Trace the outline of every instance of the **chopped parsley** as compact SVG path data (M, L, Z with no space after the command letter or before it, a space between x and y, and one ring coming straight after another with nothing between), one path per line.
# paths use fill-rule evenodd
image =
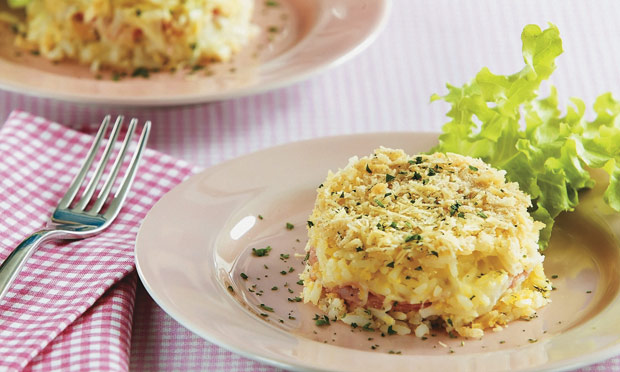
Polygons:
M405 238L405 242L409 242L413 240L417 241L421 241L422 239L421 235L419 234L413 234L415 235L410 235Z
M460 203L456 202L455 204L451 205L449 209L450 211L450 216L452 216L458 212L459 208L461 205Z
M265 5L271 7L275 7L279 6L279 3L276 1L271 0L267 0L266 2L265 0Z
M286 229L290 230L294 229L294 225L288 222L286 224Z
M269 246L260 249L252 248L252 252L254 256L259 257L268 256L272 248Z
M415 171L413 176L413 180L421 180L422 178L421 174L416 171Z
M361 328L365 331L374 332L374 328L371 327L371 323L368 323L366 324Z
M386 182L390 182L395 179L395 176L389 175L391 174L386 174Z
M356 249L356 253L357 252L363 251L363 248L361 247L357 247Z
M316 316L312 319L315 320L315 325L318 326L323 326L330 325L330 321L327 315L320 316L317 314L314 315Z
M314 226L314 223L313 222L308 220L307 223L308 227L310 228Z
M280 254L280 259L283 260L287 259L291 256L288 254Z
M388 335L392 335L397 334L397 332L393 330L392 325L390 325L387 330Z
M417 267L413 270L421 271L424 269L420 266Z
M482 211L478 211L480 212L477 212L477 215L482 218L485 219L489 217Z
M478 168L474 166L470 165L469 164L469 169L473 171L478 171Z
M286 299L290 302L300 302L303 300L299 297L295 297L293 298L288 298Z
M150 74L149 70L147 68L143 67L139 67L133 70L131 77L138 77L149 78Z
M437 174L437 173L433 168L429 168L428 171L427 175L429 176L433 176Z
M438 257L438 252L436 251L430 251L430 255L431 254L435 256Z
M417 156L415 160L416 165L417 164L421 164L423 162L423 158L421 156Z
M385 206L380 200L376 199L374 200L377 205L382 208L385 208Z
M243 280L247 280L248 279L248 275L246 275L246 274L242 272L241 274L240 272L240 276Z
M259 304L260 308L266 311L270 312L274 312L274 309L273 308L268 306L264 304Z
M366 171L371 174L372 174L372 170L370 169L368 164L366 164Z
M259 220L263 220L263 216L259 214L258 217Z
M295 283L299 285L304 285L304 281L300 279L300 280Z
M389 263L385 266L392 268L394 268L394 264L395 262L393 261Z

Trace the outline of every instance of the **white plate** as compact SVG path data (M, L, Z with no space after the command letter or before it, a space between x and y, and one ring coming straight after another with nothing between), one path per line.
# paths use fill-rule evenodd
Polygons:
M138 272L149 293L164 310L186 327L209 341L248 357L280 367L302 370L377 371L421 370L430 371L541 370L576 368L620 353L620 296L620 253L617 233L620 229L620 218L602 203L600 187L582 195L582 202L578 210L559 218L545 262L546 273L558 289L551 294L552 302L539 312L539 317L530 321L516 321L500 332L487 331L482 340L451 339L442 333L423 341L412 336L382 336L339 324L318 328L311 319L318 311L313 306L291 301L302 289L296 282L302 267L300 261L306 239L306 220L312 209L316 188L325 177L328 169L336 170L345 166L350 155L368 155L379 145L405 149L409 154L429 150L436 140L436 134L412 133L383 133L324 138L280 146L246 156L211 168L187 180L161 199L147 216L139 232L135 251ZM268 257L253 257L251 249L269 246L273 248ZM287 221L296 226L291 231L285 227ZM261 304L272 307L274 312L265 311ZM242 272L248 275L247 281L240 277Z
M390 0L278 0L279 6L267 6L263 0L257 0L254 21L261 29L261 34L230 63L220 64L192 73L187 72L151 74L150 78L124 78L119 81L113 81L108 74L99 79L87 67L69 63L54 64L40 57L21 52L12 46L13 33L0 22L0 88L30 95L82 103L131 106L156 106L201 103L260 93L295 83L343 62L361 51L373 41L386 22L391 4ZM274 25L278 30L277 34L269 31Z

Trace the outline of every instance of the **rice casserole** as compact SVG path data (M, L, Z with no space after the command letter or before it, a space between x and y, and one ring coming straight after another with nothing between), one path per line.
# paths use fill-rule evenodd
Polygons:
M20 26L16 42L19 47L39 54L53 61L74 60L90 66L93 71L105 67L120 71L132 71L137 68L154 69L176 69L184 67L191 67L213 61L229 61L257 32L257 27L251 23L254 4L253 0L162 0L156 1L140 0L136 1L116 0L31 0L26 7L26 22Z
M381 147L368 157L350 159L346 167L335 173L330 172L318 189L314 209L308 221L309 240L306 247L306 265L301 277L304 285L302 296L304 302L316 305L333 320L340 320L354 327L378 330L386 334L413 334L422 338L428 336L432 328L444 328L449 334L475 338L482 337L486 328L500 329L514 319L534 317L537 309L548 303L551 286L543 271L544 256L538 250L538 236L543 224L532 219L528 212L532 200L513 183L506 183L503 171L499 171L479 160L453 153L409 156L402 151Z

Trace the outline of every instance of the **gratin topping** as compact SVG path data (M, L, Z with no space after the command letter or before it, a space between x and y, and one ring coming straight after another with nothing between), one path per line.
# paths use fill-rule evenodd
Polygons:
M380 148L370 157L352 158L345 168L336 173L329 173L326 180L319 188L314 210L309 219L308 265L301 277L304 281L303 301L318 304L333 317L346 321L366 313L373 326L396 327L399 333L408 333L423 324L428 328L434 320L442 320L449 331L454 329L463 336L480 337L483 328L503 324L512 319L533 316L535 309L547 303L547 291L551 288L542 271L543 256L538 252L538 234L543 225L530 217L527 210L531 205L530 198L519 190L517 183L505 183L504 172L492 168L480 160L454 154L442 154L407 156L403 151Z

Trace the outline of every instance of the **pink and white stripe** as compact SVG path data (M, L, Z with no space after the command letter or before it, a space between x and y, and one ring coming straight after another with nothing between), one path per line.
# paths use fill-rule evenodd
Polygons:
M18 371L27 366L29 370L70 369L80 370L80 365L89 370L127 370L136 279L134 271L133 247L138 227L148 211L161 196L191 173L193 168L181 161L148 149L125 206L112 226L97 236L84 240L44 244L29 260L0 305L0 370ZM29 234L45 226L49 215L68 187L89 149L92 137L23 112L13 112L0 130L0 208L0 260L4 260L15 246Z

